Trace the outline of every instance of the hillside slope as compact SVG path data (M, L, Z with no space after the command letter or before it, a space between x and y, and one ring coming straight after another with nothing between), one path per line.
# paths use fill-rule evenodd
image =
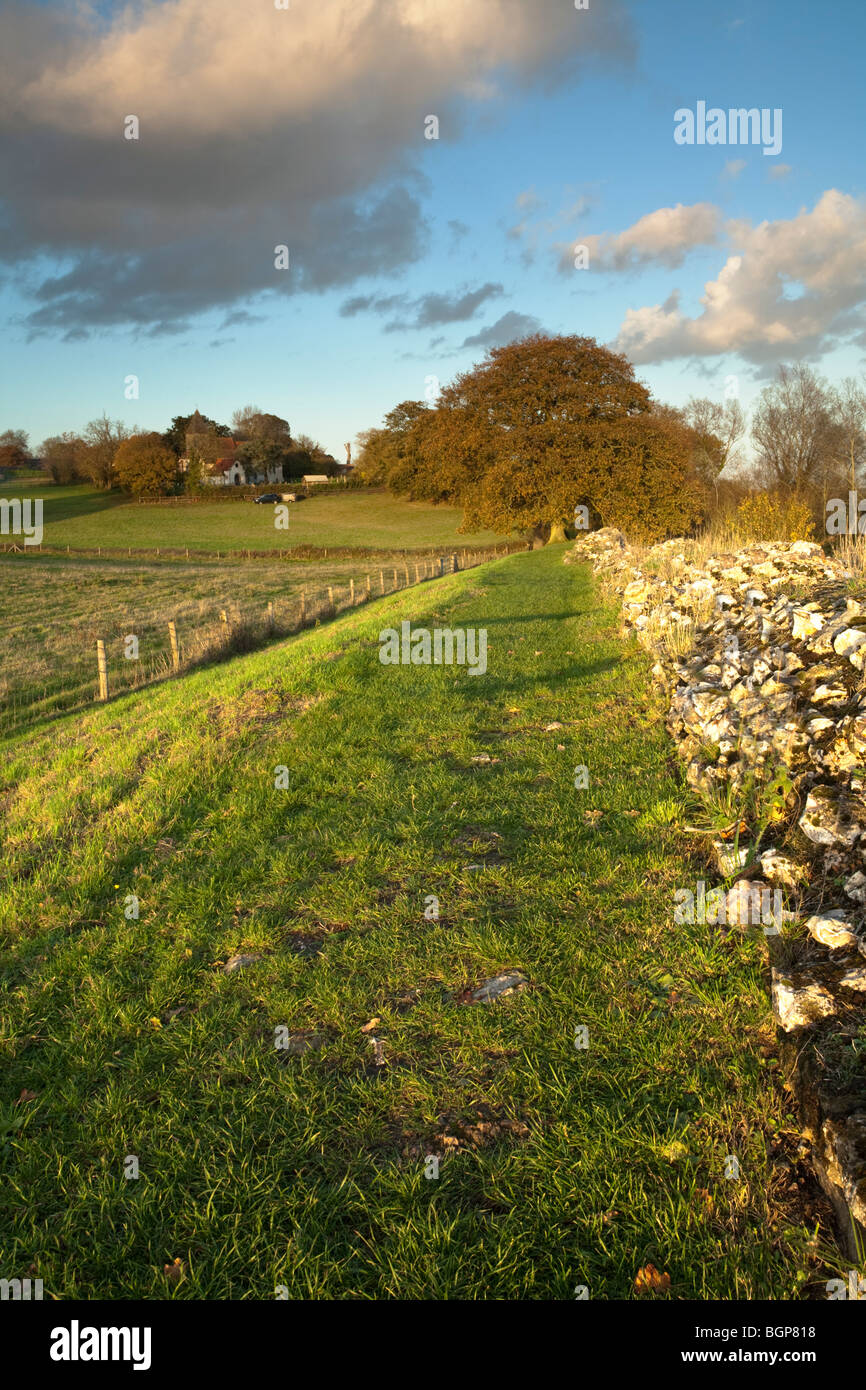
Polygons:
M802 1211L785 1212L768 1153L785 1142L786 1116L767 1064L774 1043L755 942L673 922L673 892L701 872L684 866L679 789L642 655L621 644L584 571L564 568L559 547L490 564L362 608L328 627L50 726L2 746L6 842L2 898L2 1259L8 1278L35 1266L51 1297L272 1298L280 1285L293 1297L516 1298L631 1297L636 1272L649 1262L669 1274L674 1298L790 1297L808 1276L807 1225ZM380 664L378 631L409 617L415 625L486 628L489 670ZM522 971L527 986L491 1004L472 1002L472 991L504 971ZM740 1181L724 1180L727 1154L741 1163ZM224 964L238 954L257 957L228 974ZM590 786L574 786L582 763Z

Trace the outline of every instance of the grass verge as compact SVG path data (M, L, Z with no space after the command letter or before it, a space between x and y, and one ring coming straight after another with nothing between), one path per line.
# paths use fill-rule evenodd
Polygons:
M671 1280L667 1298L792 1298L822 1269L818 1214L790 1193L795 1125L775 1076L775 1046L757 939L673 922L674 891L701 872L685 865L677 822L683 798L659 711L648 694L647 658L616 638L614 609L599 608L586 569L563 567L560 546L490 564L360 609L328 628L54 724L3 745L2 1033L0 1266L6 1278L36 1273L52 1298L272 1298L280 1285L294 1298L571 1298L582 1284L594 1299L633 1298L636 1273L649 1263ZM408 617L417 626L486 627L489 671L473 678L463 667L381 666L377 632ZM527 987L492 1004L470 1003L474 987L508 969L523 972ZM239 953L256 958L228 975L224 964ZM575 788L576 766L587 767L589 787ZM288 788L275 789L276 768L288 768ZM724 1176L735 1155L740 1179Z

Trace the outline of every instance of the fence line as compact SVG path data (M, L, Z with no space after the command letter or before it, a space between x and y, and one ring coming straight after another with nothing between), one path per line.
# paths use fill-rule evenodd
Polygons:
M288 636L335 619L341 614L366 604L374 597L371 587L371 575L366 573L364 587L357 591L354 576L349 581L346 601L341 601L340 588L330 584L311 591L303 587L296 600L270 600L259 619L242 618L236 623L230 620L226 609L219 610L219 620L203 629L195 629L191 639L192 655L184 664L175 620L168 621L172 669L174 673L238 652L263 645L256 637ZM411 581L408 565L404 566L405 583L401 581L397 568L393 570L394 588L386 588L385 571L380 571L381 595L389 596L446 575L452 575L488 562L494 557L487 553L462 551L463 564L457 553L436 556L438 563L424 561L422 575L420 563L415 565L416 579ZM105 641L97 639L98 701L109 699L108 670ZM277 603L290 605L294 611L288 622L280 622L277 615ZM155 684L164 677L154 675L130 688L140 689L142 685ZM211 642L201 640L204 633L211 633ZM129 693L125 687L120 693Z
M43 545L33 546L4 541L0 553L13 553L38 556L65 555L71 558L94 556L111 559L134 558L158 558L249 562L258 559L285 562L328 559L364 560L400 556L405 566L408 560L418 556L429 558L441 555L437 547L425 549L353 547L319 547L311 545L299 545L292 548L257 550L245 548L230 550L190 550L189 546L167 547L100 546L80 547ZM527 541L509 542L459 552L465 557L470 553L490 560L526 550Z

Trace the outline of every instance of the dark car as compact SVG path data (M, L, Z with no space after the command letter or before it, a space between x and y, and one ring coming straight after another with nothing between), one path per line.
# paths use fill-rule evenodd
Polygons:
M256 504L263 503L275 503L280 501L280 497L279 494L273 493L266 493L256 497L253 499Z

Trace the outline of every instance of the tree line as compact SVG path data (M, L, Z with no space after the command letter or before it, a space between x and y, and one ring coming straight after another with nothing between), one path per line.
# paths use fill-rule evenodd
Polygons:
M203 487L207 468L223 455L227 438L238 444L231 455L241 464L265 475L269 466L281 465L287 479L311 472L334 474L338 462L315 439L303 433L292 435L288 420L249 404L235 411L228 426L198 413L174 416L167 431L144 431L104 415L89 422L80 433L68 432L46 437L35 457L30 451L28 434L22 430L8 430L0 435L0 473L40 465L55 484L66 484L87 481L103 489L118 487L139 497L159 497Z
M749 421L738 400L694 397L682 408L655 401L626 358L586 337L535 335L488 352L484 361L457 376L432 403L405 400L386 415L383 425L362 433L358 471L362 479L412 499L455 504L463 507L465 528L487 527L502 533L526 529L559 541L577 525L615 525L634 538L650 541L687 533L748 503L756 492L770 493L782 510L768 513L770 526L794 498L805 517L823 515L827 498L856 485L866 462L866 389L852 378L835 388L807 364L782 367L760 394Z

